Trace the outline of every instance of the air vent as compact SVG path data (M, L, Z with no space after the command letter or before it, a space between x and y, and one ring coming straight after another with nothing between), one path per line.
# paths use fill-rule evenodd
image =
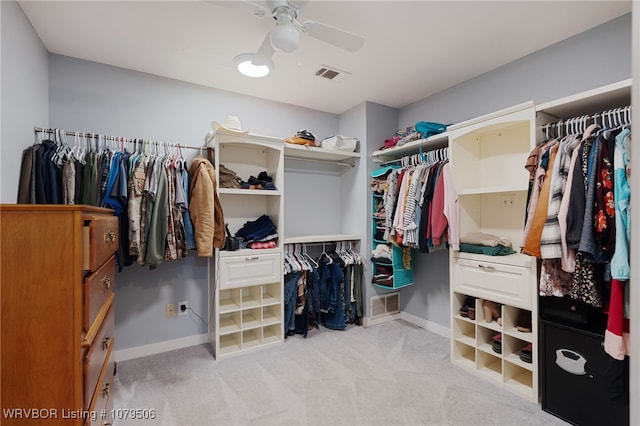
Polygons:
M373 319L384 316L399 313L399 293L395 292L384 295L370 297L370 305L371 319Z
M315 73L316 76L324 78L330 80L340 80L351 74L348 72L344 71L324 65L321 65Z

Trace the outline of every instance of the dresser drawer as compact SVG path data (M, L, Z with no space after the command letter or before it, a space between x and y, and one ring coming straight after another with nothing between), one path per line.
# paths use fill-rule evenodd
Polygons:
M111 354L107 361L98 385L95 390L92 401L88 409L92 415L84 425L105 425L111 425L110 421L112 418L111 414L112 414L113 403L112 394L114 382L114 368L115 364L113 354Z
M95 320L101 310L108 306L106 302L111 300L114 296L115 276L115 255L114 255L96 271L85 278L83 292L84 298L83 329L87 332Z
M531 309L532 297L532 272L531 268L487 261L464 259L453 257L453 285L455 291L477 297L526 309Z
M282 272L282 263L280 253L250 255L249 254L235 257L222 258L219 260L220 264L220 279L219 288L223 289L243 287L249 285L266 284L275 282L279 282Z
M84 257L84 269L93 271L101 265L117 250L119 242L118 223L118 217L114 216L93 216L85 218L84 238L85 242L84 248L85 252Z
M114 340L114 312L113 305L111 305L98 333L97 337L93 342L85 357L83 370L84 376L84 387L85 407L89 407L93 395L101 373L112 351ZM107 364L106 369L110 368Z

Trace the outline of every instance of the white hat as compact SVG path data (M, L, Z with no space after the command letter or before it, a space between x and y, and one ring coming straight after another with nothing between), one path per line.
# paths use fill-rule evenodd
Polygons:
M237 133L245 134L249 132L249 129L242 130L241 122L237 116L233 115L229 115L222 123L216 121L212 121L211 126L212 124L212 129L217 130L221 129Z

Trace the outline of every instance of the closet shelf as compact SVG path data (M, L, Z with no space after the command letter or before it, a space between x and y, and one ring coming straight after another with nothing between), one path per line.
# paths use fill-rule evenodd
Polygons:
M413 281L399 285L387 286L374 283L373 284L375 287L391 291L392 290L397 290L397 289L412 285L414 284Z
M624 80L553 101L542 103L536 106L536 111L545 113L553 116L557 118L567 118L585 114L585 112L589 112L593 113L618 107L622 105L630 105L631 99L632 78Z
M285 144L284 149L284 157L287 159L312 160L331 162L329 161L344 163L350 165L357 159L361 157L360 152L353 152L315 147L303 146L299 145Z
M419 152L421 148L425 151L434 149L447 147L449 134L448 132L445 132L423 139L410 142L398 147L388 148L390 149L377 150L372 153L373 161L376 162L387 162L398 159L397 158Z
M243 189L223 188L219 188L219 194L224 195L260 196L279 196L283 193L279 190L259 190Z
M303 243L320 243L324 242L345 241L357 241L361 240L361 236L354 234L324 234L320 235L306 235L291 237L284 237L284 244Z
M506 185L504 186L478 187L472 188L467 188L460 191L459 195L474 195L483 194L500 193L511 192L526 191L529 189L520 185Z

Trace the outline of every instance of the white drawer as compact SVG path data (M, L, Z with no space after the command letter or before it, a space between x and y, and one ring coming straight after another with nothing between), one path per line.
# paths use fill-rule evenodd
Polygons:
M531 267L515 266L479 260L453 258L453 271L454 277L453 281L454 291L496 302L531 310L533 286L535 284L532 280L532 271Z
M280 282L283 268L281 257L280 253L264 254L254 254L250 253L239 256L220 258L220 276L219 289L225 289L243 287L252 285L265 284L276 282Z

